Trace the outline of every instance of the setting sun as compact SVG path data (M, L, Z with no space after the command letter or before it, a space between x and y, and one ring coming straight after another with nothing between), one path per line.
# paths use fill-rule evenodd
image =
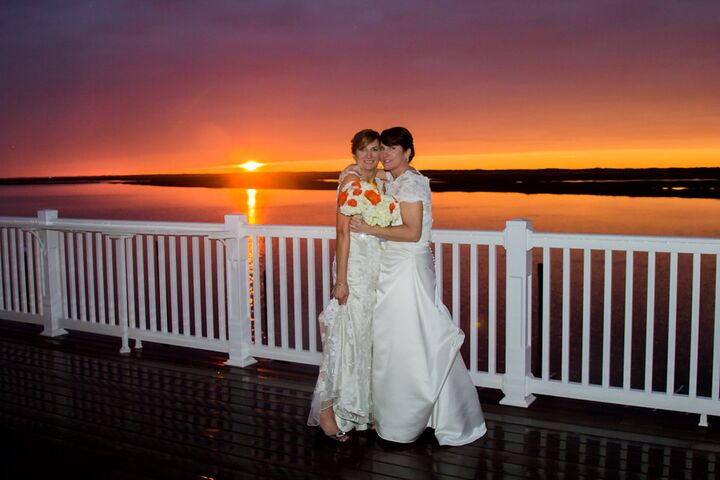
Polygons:
M241 168L247 171L252 172L265 165L261 163L250 160L242 164L237 165L238 168Z

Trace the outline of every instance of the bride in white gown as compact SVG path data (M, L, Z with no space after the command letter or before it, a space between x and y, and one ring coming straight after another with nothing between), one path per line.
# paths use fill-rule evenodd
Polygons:
M375 303L380 252L379 239L373 236L349 232L350 217L342 214L339 204L336 217L336 255L334 265L334 285L331 300L319 317L323 347L323 357L307 423L311 426L320 426L327 437L340 442L349 440L348 432L353 429L360 430L368 429L372 421L370 378L372 356L372 316ZM382 181L376 177L379 158L379 134L373 130L362 130L353 137L351 144L355 165L340 174L338 192L338 205L349 190L362 179L382 187Z
M387 184L387 193L395 196L400 203L401 221L396 225L384 228L369 226L359 219L350 220L351 232L370 234L384 239L373 324L372 399L376 431L381 438L394 442L409 443L417 439L427 427L434 428L436 438L441 445L464 445L482 437L487 431L477 393L459 352L465 334L455 326L447 309L442 303L437 292L434 265L430 244L432 217L429 180L409 165L414 153L412 136L404 127L394 127L381 132L383 167L390 172L395 180Z

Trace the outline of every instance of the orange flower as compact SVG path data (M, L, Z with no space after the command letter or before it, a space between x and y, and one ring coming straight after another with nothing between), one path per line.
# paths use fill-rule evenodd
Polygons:
M338 205L340 206L344 205L347 199L348 195L347 191L343 191L339 194L338 199Z
M355 199L351 199L346 203L349 205L353 207L356 207L357 205L357 201Z
M395 208L395 204L393 203L392 202L389 206L389 210L391 214L394 212Z
M362 193L362 189L361 188L357 188L353 190L353 195L357 196L361 194Z
M372 190L368 190L364 192L364 196L374 205L377 205L381 200L381 199L380 195L376 192Z
M353 180L355 181L351 182L351 185L356 188L361 188L361 183L357 180Z

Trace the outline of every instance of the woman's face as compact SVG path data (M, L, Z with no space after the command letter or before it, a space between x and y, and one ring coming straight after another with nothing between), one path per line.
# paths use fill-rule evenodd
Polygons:
M409 150L404 150L400 145L390 146L382 145L381 149L383 158L382 157L383 169L391 171L400 167L403 163L407 163L409 158Z
M361 149L355 151L354 158L359 168L366 171L373 171L376 169L380 159L380 145L378 140L374 140Z

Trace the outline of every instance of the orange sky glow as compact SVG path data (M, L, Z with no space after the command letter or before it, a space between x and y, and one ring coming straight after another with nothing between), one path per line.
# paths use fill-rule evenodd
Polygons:
M288 2L236 2L223 0L207 5L197 2L102 3L80 1L63 7L55 2L12 2L0 10L0 108L0 177L223 172L240 171L237 166L251 161L263 164L258 171L338 171L350 161L350 139L357 130L404 125L414 132L418 169L477 169L709 167L720 164L720 2L690 2L538 2L527 0L508 2L385 2L370 9L352 1Z

